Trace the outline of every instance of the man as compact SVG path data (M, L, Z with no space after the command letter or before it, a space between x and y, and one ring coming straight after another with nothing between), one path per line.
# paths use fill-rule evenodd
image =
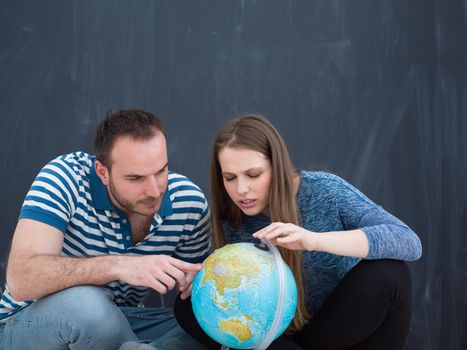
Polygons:
M182 332L169 309L137 308L150 288L162 294L177 287L186 298L191 291L191 281L209 251L209 209L202 191L184 176L168 171L168 163L165 134L161 121L150 113L140 110L122 110L109 115L98 126L95 139L95 157L80 151L59 157L45 166L36 178L24 201L14 235L7 270L7 286L0 302L0 349L117 349L124 343L150 342L159 349L196 348L195 344Z

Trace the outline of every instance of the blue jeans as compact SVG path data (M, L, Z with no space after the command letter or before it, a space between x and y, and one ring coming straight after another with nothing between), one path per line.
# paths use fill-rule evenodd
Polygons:
M15 314L4 323L0 324L0 350L26 350L85 349L114 350L119 348L122 343L129 341L148 343L158 350L165 350L188 349L201 350L205 349L184 332L177 323L171 309L159 308L119 307L113 303L112 294L104 288L93 286L77 286L56 293L39 300Z

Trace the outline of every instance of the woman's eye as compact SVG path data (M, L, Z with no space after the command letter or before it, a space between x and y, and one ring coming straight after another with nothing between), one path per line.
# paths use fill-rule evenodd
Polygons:
M234 180L234 178L232 177L224 177L224 181L228 181L227 182Z
M256 178L260 176L262 174L258 173L259 174L254 173L256 174L249 174L248 176L251 178Z

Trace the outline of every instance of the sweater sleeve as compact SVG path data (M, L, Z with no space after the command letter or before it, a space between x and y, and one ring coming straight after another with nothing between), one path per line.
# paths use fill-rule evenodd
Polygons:
M354 187L339 177L333 175L332 182L333 182L334 194L338 207L340 216L345 230L362 229L367 236L369 244L369 252L366 259L385 259L383 258L411 261L419 259L422 253L422 247L421 242L416 233L412 230L402 221L386 211L380 206L376 204Z

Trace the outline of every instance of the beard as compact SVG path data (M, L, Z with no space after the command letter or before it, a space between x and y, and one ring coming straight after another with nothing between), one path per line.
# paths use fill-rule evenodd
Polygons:
M126 214L136 214L144 216L153 216L159 211L165 191L159 198L153 197L147 197L141 200L136 201L132 201L125 198L118 191L113 184L112 180L109 178L109 191L112 197ZM154 203L154 202L158 203L154 206L148 207L148 203Z

